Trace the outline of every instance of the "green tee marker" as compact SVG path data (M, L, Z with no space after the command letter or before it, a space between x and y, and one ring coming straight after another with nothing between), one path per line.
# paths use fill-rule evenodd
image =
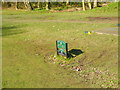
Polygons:
M67 59L68 57L68 50L67 43L63 42L65 41L57 40L56 43L57 55L61 55L66 57Z

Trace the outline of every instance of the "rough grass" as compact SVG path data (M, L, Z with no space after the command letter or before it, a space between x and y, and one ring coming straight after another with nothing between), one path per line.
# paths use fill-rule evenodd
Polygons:
M99 29L113 27L117 22L112 21L108 23L100 21L90 21L85 17L93 17L97 16L102 17L112 16L113 17L117 17L117 12L115 8L114 13L110 12L106 10L106 12L98 13L99 10L82 12L48 13L41 13L37 11L17 11L3 10L3 30L2 35L3 47L3 88L60 88L101 88L101 87L105 88L109 87L116 88L118 84L118 77L117 79L118 73L118 37L113 35L101 35L94 33L90 35L84 33L84 31L93 31ZM67 60L63 58L59 57L54 57L56 48L55 47L55 40L62 40L68 43L69 50L74 49L79 49L85 52L73 58ZM77 72L70 69L73 66L81 66L81 71ZM66 65L63 67L60 66L61 63ZM81 22L76 22L77 19Z

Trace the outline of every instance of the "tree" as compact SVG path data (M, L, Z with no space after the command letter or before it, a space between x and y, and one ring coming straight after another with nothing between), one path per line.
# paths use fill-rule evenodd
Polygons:
M29 2L28 5L28 10L33 10L31 2Z
M38 8L40 8L40 0L38 0L37 7Z
M27 5L25 0L23 0L25 7L26 9L27 7Z
M66 5L69 5L69 0L66 0Z
M46 0L46 10L49 10L50 8L50 2L47 1L49 0Z
M2 1L4 5L4 0L2 0Z
M82 0L82 3L83 11L85 11L85 0Z
M28 10L33 10L31 2L28 1L30 0L25 0L27 1L24 0L25 7L27 7Z
M94 0L94 2L93 7L97 7L97 0Z
M15 4L16 3L15 7L17 11L18 9L18 4L17 0L16 0Z
M90 1L92 0L88 0L88 3L89 9L92 9L92 6Z

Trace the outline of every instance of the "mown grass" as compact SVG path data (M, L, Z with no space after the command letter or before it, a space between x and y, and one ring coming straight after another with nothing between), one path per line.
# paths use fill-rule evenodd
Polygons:
M112 27L117 23L112 21L109 23L102 21L90 21L85 17L117 17L118 13L115 8L110 12L106 10L105 12L97 13L101 11L96 8L96 9L83 12L82 11L74 12L45 13L41 13L38 11L19 11L3 10L3 26L2 37L3 45L2 43L3 53L3 88L60 88L97 88L104 87L102 88L110 87L115 88L119 84L117 83L118 79L117 77L118 75L118 37L113 35L104 35L106 34L101 35L94 33L90 35L83 33L86 31L93 31L99 29ZM84 52L76 57L69 60L65 60L61 58L57 57L53 58L56 52L55 43L56 40L62 40L68 43L69 50L74 49L79 49ZM82 70L78 72L71 70L71 66L81 66ZM65 67L60 67L61 62L65 64ZM118 3L113 3L112 6L116 5ZM49 62L52 61L52 63Z

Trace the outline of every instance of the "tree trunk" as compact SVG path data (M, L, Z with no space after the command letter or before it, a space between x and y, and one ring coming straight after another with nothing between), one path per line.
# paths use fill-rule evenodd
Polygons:
M93 7L97 7L97 0L94 0L94 3Z
M49 0L46 0L46 10L49 10L50 8L50 2L47 1Z
M92 6L90 1L92 0L88 0L88 3L89 9L92 9Z
M27 8L27 2L24 0L23 0L26 10Z
M27 0L27 6L28 10L33 10L31 2L28 1L30 0Z
M15 7L17 11L18 9L18 4L17 0L16 0L16 4Z
M82 3L83 11L85 11L85 0L82 0Z
M40 8L40 0L38 0L37 7Z
M29 10L33 10L31 2L29 2L29 6L28 4Z
M2 0L2 1L4 5L4 0Z
M48 2L46 2L46 10L49 10L48 6Z
M66 0L66 5L69 5L69 0Z

